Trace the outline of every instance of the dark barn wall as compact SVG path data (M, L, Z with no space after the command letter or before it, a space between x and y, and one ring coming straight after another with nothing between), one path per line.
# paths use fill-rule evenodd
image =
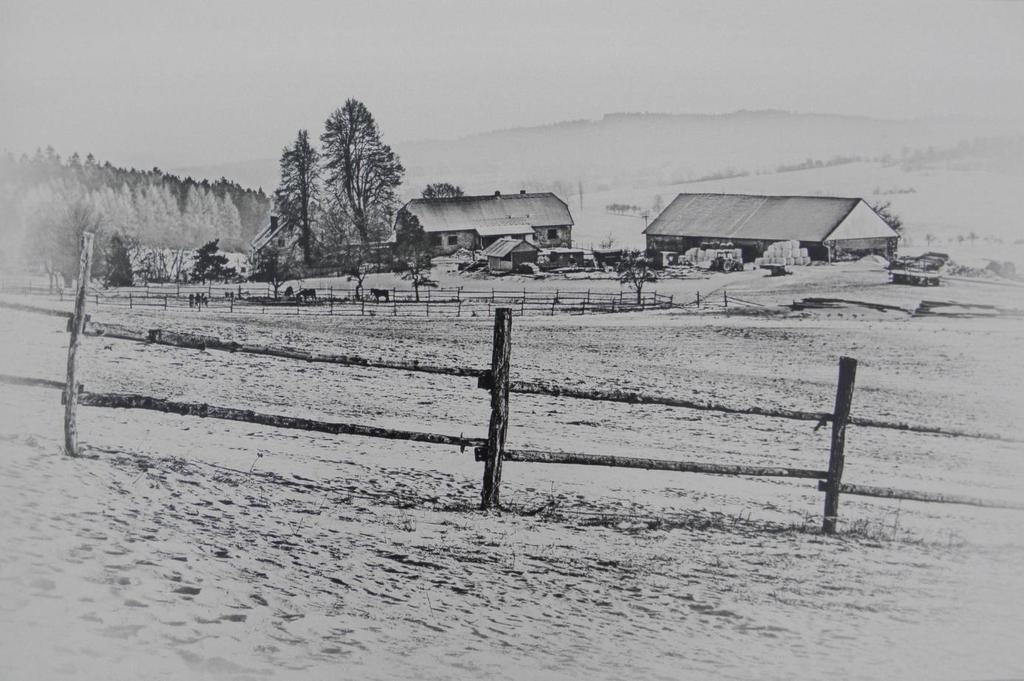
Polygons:
M879 237L875 238L850 239L825 242L831 252L831 260L854 260L869 255L880 255L890 260L895 256L898 239L891 237Z
M431 241L431 251L433 256L449 255L463 248L470 251L477 250L481 247L478 241L475 231L467 230L461 230L459 231L449 231L431 232L429 237ZM449 236L457 236L457 243L453 245L449 244Z
M555 226L541 227L535 226L533 227L537 244L543 248L551 248L560 247L571 248L571 225ZM555 230L556 237L552 238L548 238L549 230Z

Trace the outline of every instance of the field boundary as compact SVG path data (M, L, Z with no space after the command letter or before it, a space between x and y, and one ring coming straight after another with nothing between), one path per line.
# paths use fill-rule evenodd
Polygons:
M70 455L78 455L76 417L77 405L112 408L142 409L191 416L249 422L275 427L439 444L473 449L476 461L484 463L480 508L500 508L500 490L503 462L589 465L736 476L818 479L817 490L825 493L822 533L835 533L841 494L1024 510L1024 504L963 496L843 483L845 456L845 433L848 426L893 427L866 420L857 424L850 415L858 360L841 356L835 403L831 413L762 410L758 413L715 405L674 405L752 415L817 421L816 429L830 422L832 430L827 469L815 470L772 465L754 466L540 450L519 450L505 447L509 418L509 394L516 391L547 395L551 392L526 390L530 385L510 381L513 309L501 306L495 310L491 368L487 370L464 367L424 366L414 362L378 361L360 357L323 355L288 349L244 345L212 337L157 329L142 331L90 323L85 312L87 292L84 282L88 280L91 262L92 234L84 235L75 310L68 323L70 334L66 382L0 375L0 382L17 385L61 389L65 413L65 452ZM487 439L298 418L199 403L176 402L146 395L86 392L77 380L77 352L82 336L95 335L194 349L213 349L271 355L290 360L319 361L363 367L442 374L477 378L477 386L489 391L491 405ZM602 395L595 390L584 396L564 388L553 388L558 396L616 402L646 404L635 394ZM10 309L52 315L55 311L21 305ZM980 435L948 431L935 434L959 437L976 437ZM935 432L899 423L901 431Z

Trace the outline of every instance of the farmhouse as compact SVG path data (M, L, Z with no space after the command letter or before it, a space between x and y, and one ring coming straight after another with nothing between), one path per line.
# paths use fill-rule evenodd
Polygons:
M812 260L831 261L855 258L870 254L878 254L890 259L895 255L899 236L863 199L813 196L770 196L735 194L684 193L678 195L644 231L648 251L667 251L680 253L703 244L722 244L727 242L742 250L743 260L749 262L762 255L771 243L779 241L799 241Z
M487 267L490 272L513 272L521 265L525 263L536 263L540 249L531 241L521 238L503 238L488 246L481 254L487 258Z
M503 238L528 239L545 248L571 246L571 231L574 223L566 203L552 193L528 193L523 190L518 194L506 195L496 192L492 195L431 199L415 199L406 203L403 209L416 216L431 240L433 255L448 255L462 249L473 251L483 249Z
M276 215L271 215L268 225L253 238L250 243L250 250L252 255L257 255L270 246L279 250L286 250L294 247L297 240L297 234L293 234L290 230L286 230Z

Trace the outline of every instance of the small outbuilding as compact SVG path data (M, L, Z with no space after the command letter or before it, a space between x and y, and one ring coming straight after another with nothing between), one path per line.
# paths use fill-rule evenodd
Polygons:
M541 262L539 262L542 269L555 269L576 267L581 268L585 266L586 253L584 249L570 248L553 248L540 251L540 256Z
M493 243L481 253L487 260L488 272L513 272L521 265L525 263L532 263L536 265L540 249L537 245L525 239L503 238Z
M806 249L811 260L832 261L876 254L892 259L896 252L899 236L862 198L811 196L769 196L737 194L685 193L677 196L645 230L648 251L673 251L679 253L710 243L729 242L741 250L745 263L761 257L772 243L796 241L801 249Z

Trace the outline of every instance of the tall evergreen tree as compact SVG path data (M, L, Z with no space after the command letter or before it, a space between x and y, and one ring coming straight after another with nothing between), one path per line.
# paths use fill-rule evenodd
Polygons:
M134 282L133 270L127 245L122 237L115 233L110 238L107 244L105 262L104 285L108 287L117 287L132 286Z
M380 238L390 221L390 216L398 202L397 189L401 183L405 170L398 157L389 146L382 141L380 132L372 115L364 104L354 99L348 99L343 107L333 112L327 120L321 139L327 176L326 180L332 201L347 218L364 244Z
M278 215L284 229L299 231L298 242L301 248L303 261L306 265L313 264L313 216L319 200L320 188L320 176L319 155L316 149L310 144L307 130L299 130L293 146L284 148L280 161L281 184L275 193Z

